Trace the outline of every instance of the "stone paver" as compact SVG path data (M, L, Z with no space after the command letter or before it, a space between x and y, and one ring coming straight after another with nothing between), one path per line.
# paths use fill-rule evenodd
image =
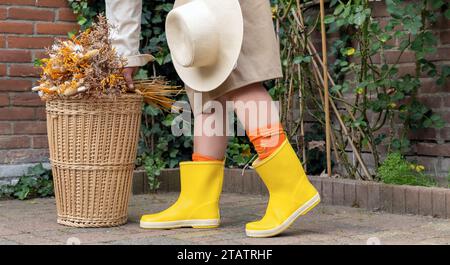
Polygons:
M150 213L164 209L176 200L178 193L169 192L149 195L136 195L131 198L129 212L129 222L122 227L92 229L88 228L74 228L62 226L56 223L56 210L54 198L36 199L28 201L0 201L0 244L64 244L68 242L86 244L176 244L180 245L201 244L313 244L365 244L369 243L394 244L450 244L450 224L448 220L429 217L406 215L398 215L381 212L371 212L356 208L337 206L321 205L305 216L296 221L292 227L280 236L272 238L258 239L245 237L245 223L259 218L265 211L267 197L256 195L245 195L226 193L222 195L221 204L222 224L219 229L206 229L202 230L185 228L174 230L141 230L138 225L141 213Z

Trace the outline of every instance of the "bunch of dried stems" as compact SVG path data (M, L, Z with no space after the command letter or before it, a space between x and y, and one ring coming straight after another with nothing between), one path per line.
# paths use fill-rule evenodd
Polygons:
M38 91L40 97L45 101L57 98L68 98L75 99L110 97L118 96L123 93L128 93L127 84L123 75L123 70L127 63L126 59L118 54L112 45L109 33L113 28L103 15L99 15L96 22L88 29L77 34L66 40L57 40L47 51L48 57L41 60L42 75L38 86L34 87L32 91ZM169 97L181 91L176 87L171 85L161 77L155 77L147 80L136 81L135 92L142 95L147 103L163 108L170 108L173 101Z

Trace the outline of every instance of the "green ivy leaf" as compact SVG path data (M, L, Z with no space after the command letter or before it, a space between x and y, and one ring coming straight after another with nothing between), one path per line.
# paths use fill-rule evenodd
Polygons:
M85 25L88 21L86 17L80 15L80 16L77 17L78 24L81 25Z
M330 24L334 22L335 22L335 17L332 15L327 15L324 19L324 23L326 24Z

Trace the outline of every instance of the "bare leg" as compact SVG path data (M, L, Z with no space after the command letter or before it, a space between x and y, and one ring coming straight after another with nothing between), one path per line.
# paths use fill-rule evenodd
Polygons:
M247 132L252 132L260 128L266 128L274 124L280 123L278 111L275 104L270 95L261 83L255 83L231 92L226 95L227 99L233 101L235 106L235 111L238 118L243 124L244 127Z
M222 97L216 100L221 110L216 109L211 112L213 113L194 113L194 153L200 154L206 156L219 160L223 160L224 158L228 142L228 138L225 133L226 125L227 123L225 109L225 98ZM212 126L215 130L210 130Z

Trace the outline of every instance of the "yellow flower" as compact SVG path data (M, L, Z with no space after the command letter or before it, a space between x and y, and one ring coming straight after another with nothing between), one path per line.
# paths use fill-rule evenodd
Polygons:
M421 172L425 170L425 167L423 165L411 164L410 167L411 169L416 171L417 172Z
M346 55L350 56L354 54L355 54L356 51L355 48L351 48L353 47L349 48L346 50Z
M359 86L356 90L356 93L360 95L363 94L364 90L364 88L360 87Z
M274 7L273 5L271 9L272 13L272 17L274 20L277 16L278 11L278 7L275 5Z
M416 171L419 172L421 172L425 170L425 167L421 165L417 165L416 167Z

